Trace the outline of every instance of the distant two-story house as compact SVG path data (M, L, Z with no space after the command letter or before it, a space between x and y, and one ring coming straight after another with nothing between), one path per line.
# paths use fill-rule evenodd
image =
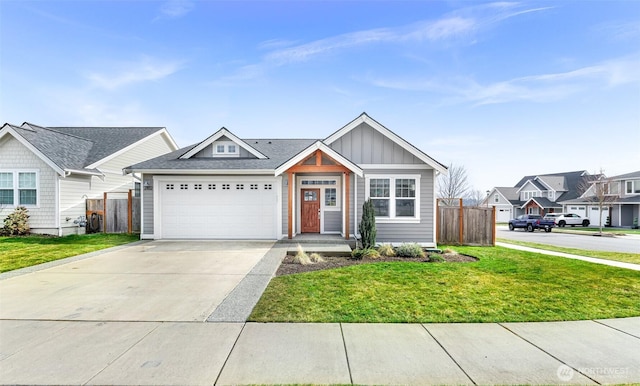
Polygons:
M604 204L602 218L608 225L620 227L638 227L638 220L640 217L640 171L636 171L630 173L609 177L601 176L599 180L591 181L592 185L598 182L604 184ZM579 197L575 199L564 202L566 212L572 213L576 213L584 217L590 218L593 225L597 225L600 223L592 220L599 218L599 207L597 195L595 192L595 186L592 186Z
M522 214L573 213L588 219L593 226L599 226L601 221L612 226L626 227L637 226L640 215L640 171L634 172L612 177L606 177L602 175L592 175L585 171L574 171L570 172L525 176L512 187L496 187L492 189L483 203L486 206L492 206L496 208L496 222L506 222L510 219ZM606 181L608 193L608 197L600 215L600 206L594 192L594 183Z
M583 170L577 171L549 174L525 176L512 187L496 187L492 189L483 203L483 205L496 207L496 222L506 222L510 219L522 214L543 214L567 211L572 212L569 208L565 208L564 202L577 199L584 193L587 182L598 178ZM572 211L577 213L578 207ZM580 205L584 211L584 205Z

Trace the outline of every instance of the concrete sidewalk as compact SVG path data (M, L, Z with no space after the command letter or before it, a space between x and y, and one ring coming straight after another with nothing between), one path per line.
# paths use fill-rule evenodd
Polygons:
M496 246L536 253L561 257L580 260L592 263L599 264L640 271L640 264L636 264L603 259L577 255L560 252L546 250L502 242L496 242Z
M0 320L0 384L112 384L116 385L237 384L569 384L640 383L640 317L612 320L536 323L440 324L324 324L157 322L95 322Z

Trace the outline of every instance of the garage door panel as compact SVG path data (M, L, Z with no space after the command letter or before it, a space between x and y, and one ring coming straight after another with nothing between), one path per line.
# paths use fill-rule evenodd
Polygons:
M253 179L240 177L224 179L211 177L185 182L170 181L160 183L161 188L168 184L173 184L174 189L161 189L160 206L161 206L162 238L200 238L223 239L276 239L276 218L277 200L276 191L270 187L275 186L275 179L266 182ZM197 185L201 185L203 189L193 189Z

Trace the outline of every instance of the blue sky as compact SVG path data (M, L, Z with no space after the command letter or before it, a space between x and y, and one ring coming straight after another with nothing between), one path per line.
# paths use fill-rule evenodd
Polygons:
M181 147L199 142L223 126L242 138L324 138L364 112L442 163L464 165L474 188L484 191L494 186L514 185L523 175L579 170L620 174L640 169L640 1L485 2L457 1L304 1L290 2L268 1L0 1L0 121L18 124L26 121L46 126L165 126Z

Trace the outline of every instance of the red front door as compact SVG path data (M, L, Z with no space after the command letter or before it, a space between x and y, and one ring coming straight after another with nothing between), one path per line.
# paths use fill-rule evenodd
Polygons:
M319 214L320 210L320 203L319 199L320 193L320 189L302 189L301 194L301 233L320 233L320 218Z

